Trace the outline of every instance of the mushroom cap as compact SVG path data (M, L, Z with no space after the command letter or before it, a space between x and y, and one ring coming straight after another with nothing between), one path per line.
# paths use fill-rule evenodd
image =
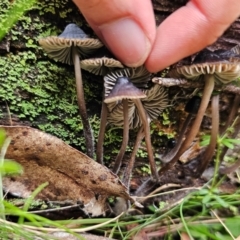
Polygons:
M143 92L143 91L134 86L127 77L118 77L114 87L113 88L106 98L104 100L105 103L115 102L124 99L136 99L145 98L146 96Z
M145 95L146 93L146 98L142 99L141 100L141 101L150 121L157 118L162 111L167 107L168 103L168 97L167 93L163 87L157 84L156 83L153 87L148 90L144 90ZM123 106L122 102L115 102L113 103L107 104L110 113L108 117L108 122L116 126L123 126L124 119L123 118ZM128 100L128 111L129 127L133 129L134 128L139 127L143 124L138 113L138 111L133 101L132 100Z
M235 80L240 77L240 56L232 51L217 51L213 52L206 50L197 55L192 65L187 65L175 68L169 72L169 76L175 78L184 78L192 80L200 80L206 74L211 74L215 76L215 78L218 82L226 84L230 82Z
M39 40L39 43L48 55L49 57L54 59L63 63L72 64L73 64L72 55L72 47L76 47L79 54L84 57L88 56L90 54L97 49L103 46L103 44L97 39L90 38L75 24L68 24L63 32L63 33L58 36L52 36L44 38Z
M149 80L150 82L151 73L147 71L145 67L141 66L140 67L134 68L126 68L114 71L115 72L110 72L110 73L104 76L104 78L105 98L110 93L114 86L119 76L120 77L128 77L130 80L136 87L141 88L146 88L148 84Z
M93 58L89 59L81 60L80 64L81 68L96 75L105 75L110 71L115 68L122 68L124 67L121 62L113 58L103 57L99 58Z
M79 27L75 24L73 23L71 23L67 25L64 30L58 37L69 39L71 38L72 39L76 39L89 38L89 36Z

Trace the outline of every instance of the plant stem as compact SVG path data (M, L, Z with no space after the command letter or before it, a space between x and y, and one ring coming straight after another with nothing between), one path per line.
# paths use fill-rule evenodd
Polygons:
M213 178L211 188L212 189L215 187L218 175L220 162L221 151L221 147L219 143L217 147L216 160L214 161L216 161L215 165Z

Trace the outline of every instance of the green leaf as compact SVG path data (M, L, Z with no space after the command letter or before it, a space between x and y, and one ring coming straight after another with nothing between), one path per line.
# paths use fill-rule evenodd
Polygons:
M228 142L235 144L240 144L240 139L228 139L227 138Z
M240 217L236 217L234 218L229 218L225 220L225 224L230 231L234 236L234 237L238 238L236 237L240 236Z
M15 0L12 5L12 6L1 19L0 24L0 26L3 26L0 29L0 40L2 39L9 30L23 15L26 11L31 9L34 4L37 0Z
M212 197L213 196L209 194L207 195L202 199L202 203L205 204L209 203Z
M200 146L207 146L210 142L210 135L204 135L202 138L201 143L200 141Z
M2 166L0 166L0 172L5 175L15 174L19 174L23 173L23 169L21 165L18 163L12 160L5 159Z
M213 197L222 207L227 208L229 207L229 204L220 197L216 195L213 195Z
M235 146L226 139L223 139L221 142L223 145L231 149L235 148L233 147Z
M6 136L6 134L4 130L2 129L0 129L0 148L2 146L5 140Z

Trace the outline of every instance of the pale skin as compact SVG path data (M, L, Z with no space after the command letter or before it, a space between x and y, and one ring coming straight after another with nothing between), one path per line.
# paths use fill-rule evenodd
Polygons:
M99 37L118 58L122 62L126 65L132 67L144 64L149 71L156 72L161 70L185 57L201 50L207 46L215 42L232 23L237 19L240 14L240 5L239 0L192 0L182 7L173 13L156 28L151 0L86 0L73 0L84 16L90 25Z

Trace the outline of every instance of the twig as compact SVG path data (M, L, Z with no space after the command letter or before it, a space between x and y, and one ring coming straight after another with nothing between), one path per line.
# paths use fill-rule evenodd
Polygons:
M218 218L220 217L214 212L216 211L211 210L211 211L213 214L218 220L229 234L232 238L234 240L235 240L235 239L231 232L224 223L221 219L222 218Z
M178 87L189 88L203 88L204 86L204 82L196 81L191 81L184 79L167 78L155 77L152 80L152 82L159 84L165 87L180 86ZM240 87L237 86L233 84L229 84L227 85L219 86L215 86L215 90L226 92L234 93L235 94L240 95Z

